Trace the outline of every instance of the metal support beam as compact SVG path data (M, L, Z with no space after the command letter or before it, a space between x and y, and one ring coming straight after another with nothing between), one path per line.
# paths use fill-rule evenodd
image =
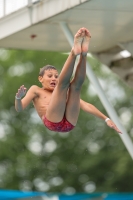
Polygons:
M5 17L6 13L6 0L4 0L3 3L3 17Z
M32 0L28 0L28 7L27 5L29 12L29 16L31 24L32 25L33 24L32 19L32 11L33 7Z
M115 110L110 104L99 82L90 66L88 62L87 61L87 66L86 73L88 78L94 86L101 101L108 114L112 120L113 121L114 121L117 126L122 132L124 134L119 134L129 153L132 159L133 159L133 144L131 140L131 139L123 126L120 122L116 112ZM73 36L68 26L65 22L60 22L60 25L63 31L66 36L71 47L73 46Z
M32 0L28 0L28 6L32 6Z

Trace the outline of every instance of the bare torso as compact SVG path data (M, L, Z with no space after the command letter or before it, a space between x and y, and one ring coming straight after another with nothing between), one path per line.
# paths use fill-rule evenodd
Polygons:
M43 119L41 118L45 115L50 102L52 94L53 91L48 91L42 88L37 87L36 90L35 94L36 93L35 99L34 97L33 102L33 104L37 112L41 119Z

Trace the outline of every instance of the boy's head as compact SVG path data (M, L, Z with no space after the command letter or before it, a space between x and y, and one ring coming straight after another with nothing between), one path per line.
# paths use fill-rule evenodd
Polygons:
M43 76L46 70L51 70L52 69L57 71L57 69L53 66L51 65L47 65L42 68L40 68L39 76Z
M47 65L42 68L40 70L38 79L39 81L45 89L52 90L54 89L58 82L58 75L59 77L57 69L53 66L51 65Z

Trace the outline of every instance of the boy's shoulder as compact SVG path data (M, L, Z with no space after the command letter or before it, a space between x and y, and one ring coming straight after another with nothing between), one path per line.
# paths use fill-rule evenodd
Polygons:
M32 85L29 89L28 91L31 93L38 94L41 89L41 88L36 85Z
M37 90L42 89L36 85L32 85L29 89L30 90Z
M33 99L40 96L42 92L41 90L43 89L41 88L36 85L32 85L29 89L27 93L30 93L28 94L33 95Z

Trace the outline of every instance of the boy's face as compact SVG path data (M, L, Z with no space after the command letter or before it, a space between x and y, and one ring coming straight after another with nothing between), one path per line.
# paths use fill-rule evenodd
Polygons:
M58 71L53 69L48 69L47 71L46 69L43 76L39 76L39 80L44 88L45 89L50 90L54 90L54 89L56 86L58 82L58 78L59 74L58 76Z

